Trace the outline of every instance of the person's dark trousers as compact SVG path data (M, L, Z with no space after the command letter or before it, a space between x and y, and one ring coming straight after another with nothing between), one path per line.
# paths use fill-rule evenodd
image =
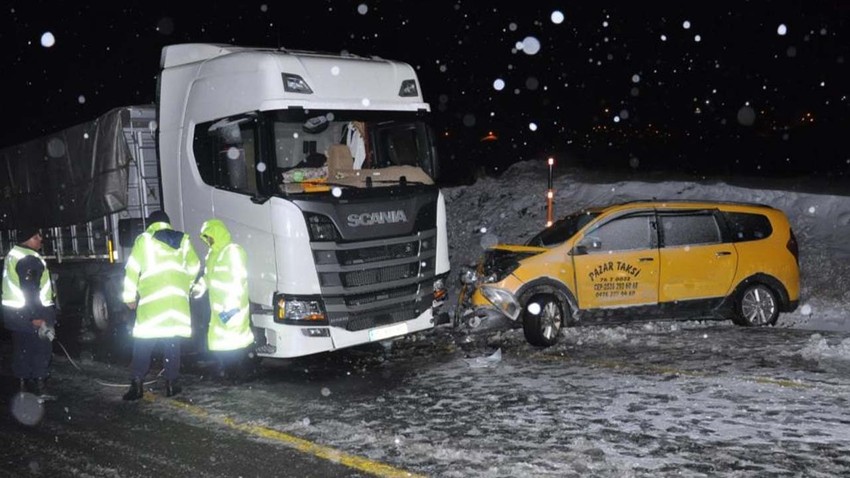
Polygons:
M218 376L221 378L230 378L237 373L245 353L245 349L235 349L237 350L216 351L212 351L217 360L218 370Z
M52 343L48 340L42 339L38 337L36 330L29 332L12 331L13 345L13 350L12 371L16 378L23 379L46 379L48 375L49 366L52 355Z
M133 354L131 365L131 380L138 380L142 383L149 370L152 354L157 344L161 344L163 355L165 372L164 373L166 380L173 381L178 378L181 364L180 359L180 338L156 338L148 339L134 338Z

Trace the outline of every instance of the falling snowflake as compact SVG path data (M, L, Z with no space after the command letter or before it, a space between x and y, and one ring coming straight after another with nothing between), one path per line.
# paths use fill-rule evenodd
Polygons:
M55 45L55 38L53 34L50 32L45 32L41 37L40 41L42 46L46 48L49 48Z
M553 11L550 17L552 23L557 24L561 24L564 20L564 16L562 12L557 10Z

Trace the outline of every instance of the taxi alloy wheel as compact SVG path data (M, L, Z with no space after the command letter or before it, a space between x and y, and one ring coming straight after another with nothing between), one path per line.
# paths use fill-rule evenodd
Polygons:
M563 307L557 297L551 294L540 294L531 297L523 309L523 328L526 339L531 345L547 347L556 344L564 322Z
M737 312L739 325L748 326L763 326L775 324L778 317L779 310L777 297L773 290L763 284L752 284L742 291L737 307Z

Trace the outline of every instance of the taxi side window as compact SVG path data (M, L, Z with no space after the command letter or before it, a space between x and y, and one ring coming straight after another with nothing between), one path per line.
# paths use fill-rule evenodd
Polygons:
M660 215L660 221L664 247L671 247L689 245L714 244L722 242L721 237L721 231L713 214L707 213L700 214Z
M732 236L732 242L739 242L759 240L769 237L772 233L772 227L769 219L763 215L758 214L727 212L723 214Z
M588 246L588 252L637 250L655 248L655 234L651 224L649 216L631 216L612 220L604 224L587 234L582 242Z

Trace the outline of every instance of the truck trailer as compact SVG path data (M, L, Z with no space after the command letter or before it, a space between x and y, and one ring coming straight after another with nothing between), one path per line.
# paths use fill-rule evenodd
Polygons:
M204 220L220 218L248 253L251 316L259 357L284 358L302 356L390 339L435 327L444 298L449 268L445 202L435 181L440 173L434 135L428 123L430 107L423 99L418 79L411 65L374 57L213 44L179 44L163 48L156 104L120 107L86 123L1 151L0 251L4 255L17 240L15 230L22 223L36 221L47 233L43 251L55 280L59 306L77 300L84 310L83 324L103 336L131 314L120 300L124 261L151 211L165 210L175 228L190 234L200 257L207 251L198 234ZM208 318L193 307L193 336L198 337Z

